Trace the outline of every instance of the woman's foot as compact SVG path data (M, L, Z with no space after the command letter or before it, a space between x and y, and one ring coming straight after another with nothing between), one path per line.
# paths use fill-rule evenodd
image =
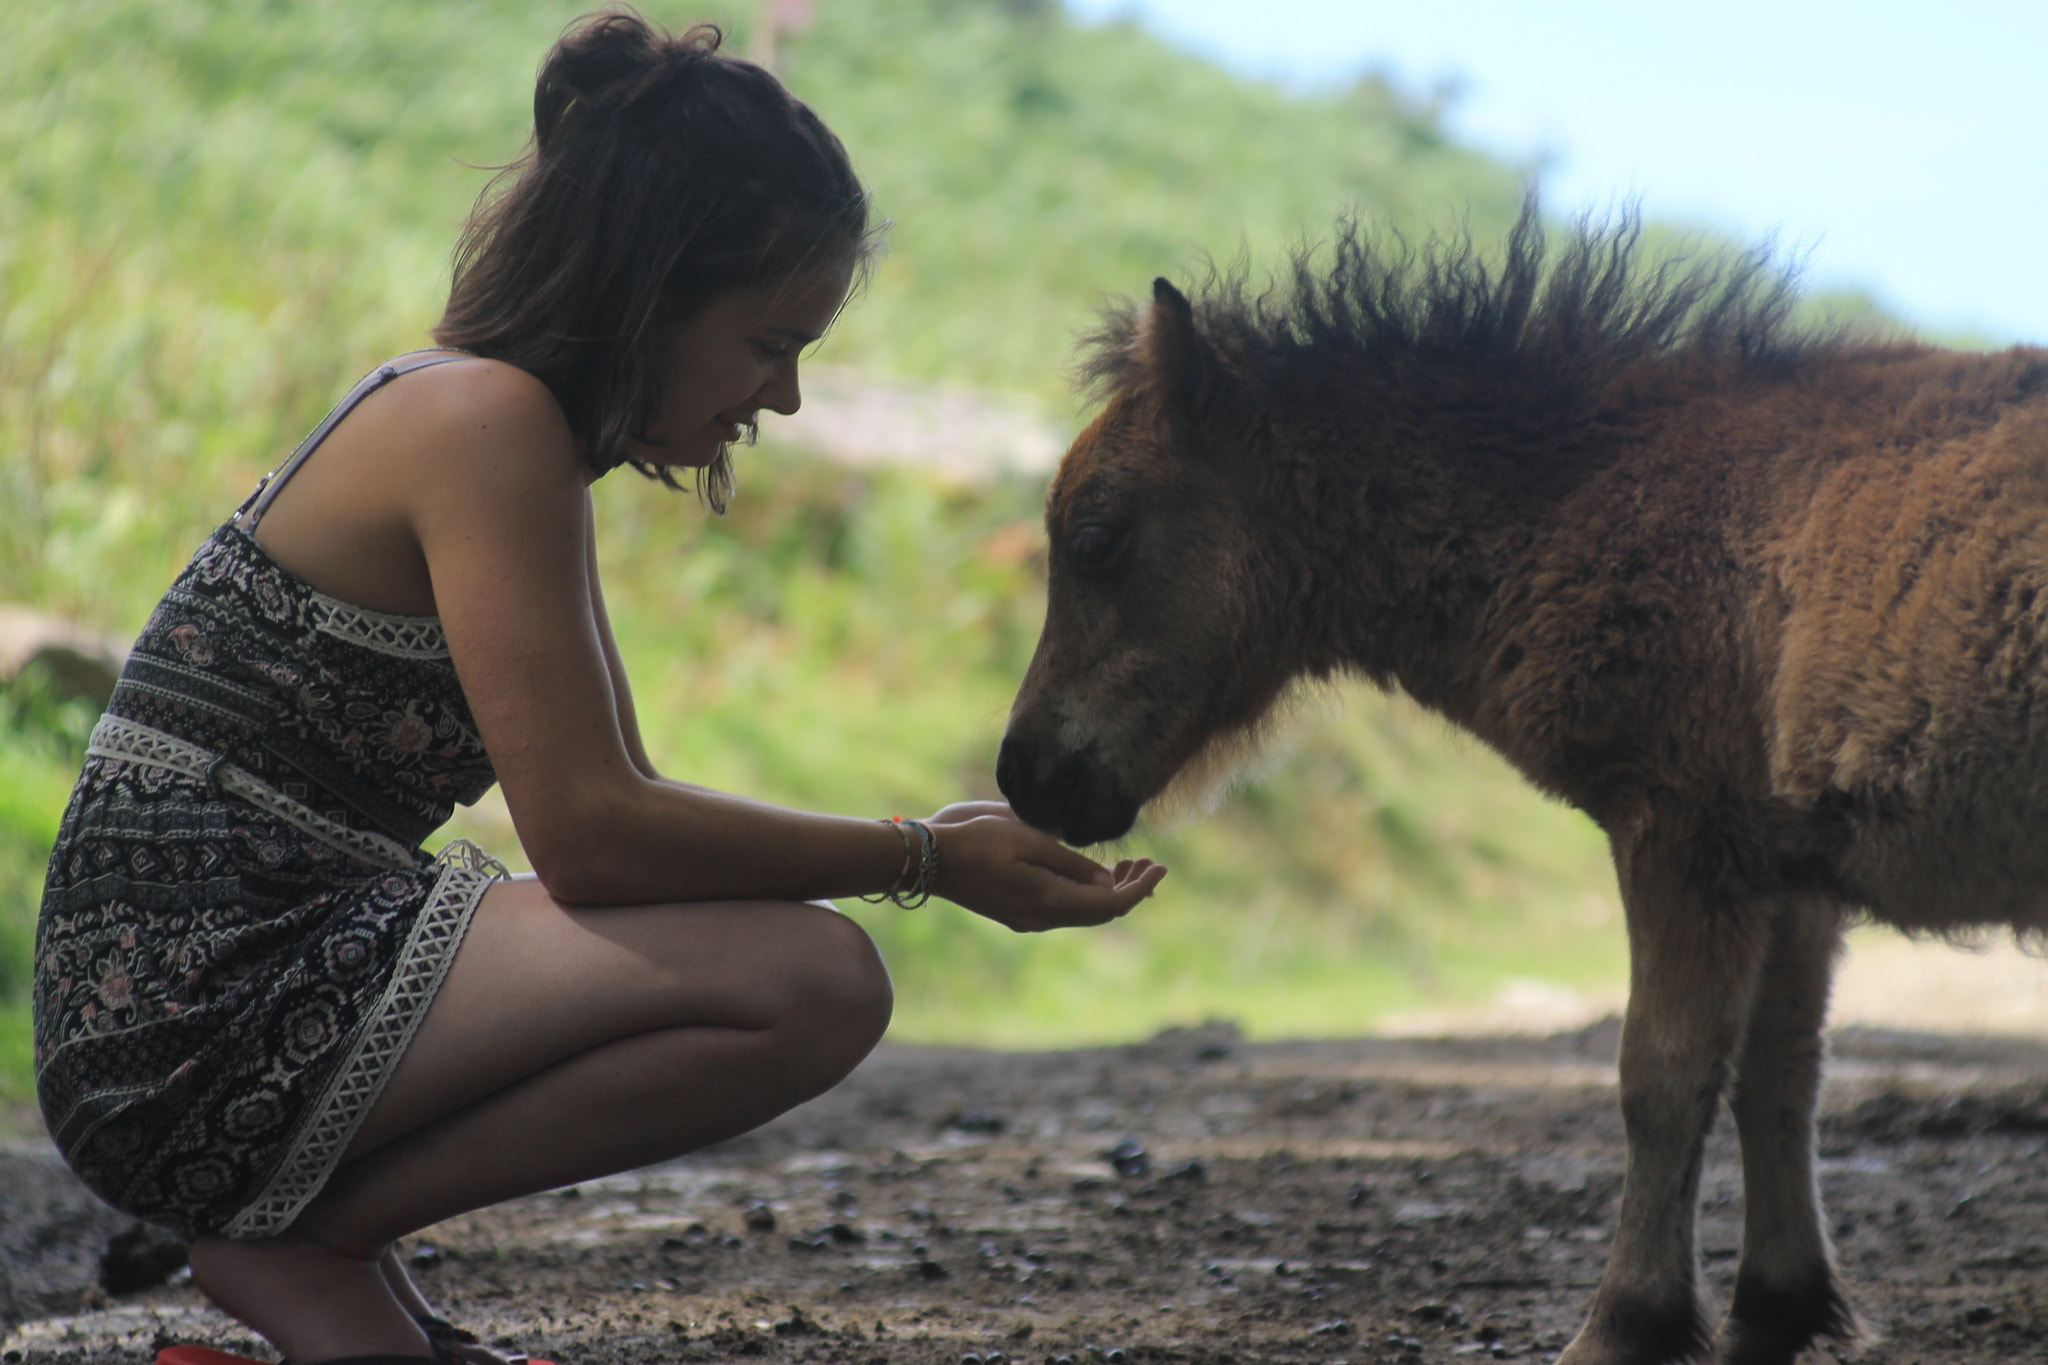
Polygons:
M295 1232L272 1238L241 1241L204 1237L192 1246L190 1262L195 1283L215 1304L262 1335L288 1360L309 1365L339 1357L372 1354L430 1355L427 1337L387 1284L381 1257L364 1259L318 1244Z

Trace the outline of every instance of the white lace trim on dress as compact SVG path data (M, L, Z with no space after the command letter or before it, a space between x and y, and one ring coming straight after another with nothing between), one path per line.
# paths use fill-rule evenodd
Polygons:
M445 633L437 618L391 614L360 607L315 591L311 595L314 629L384 655L414 659L443 659L450 656Z
M90 736L86 755L157 766L217 787L296 827L330 847L378 867L394 870L415 870L421 866L421 854L394 838L341 824L288 797L250 773L199 746L144 724L112 715L103 715Z
M356 1044L310 1112L265 1189L226 1224L223 1231L230 1239L269 1236L285 1230L325 1185L409 1045L445 977L485 890L503 875L448 861L402 950L389 986L370 1014Z

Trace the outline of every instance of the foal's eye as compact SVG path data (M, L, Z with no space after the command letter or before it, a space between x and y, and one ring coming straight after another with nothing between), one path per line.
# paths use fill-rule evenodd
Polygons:
M1085 569L1098 568L1108 563L1122 546L1128 535L1129 526L1100 523L1088 523L1077 528L1068 541L1067 553L1077 567Z

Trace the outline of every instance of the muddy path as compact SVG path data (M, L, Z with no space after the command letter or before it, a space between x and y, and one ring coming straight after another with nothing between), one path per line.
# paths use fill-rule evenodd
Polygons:
M1622 1168L1612 1021L1556 1037L1244 1044L1226 1029L1174 1031L1141 1046L1038 1054L886 1047L836 1092L717 1152L453 1220L410 1244L419 1279L455 1318L567 1365L665 1361L833 1362L837 1365L996 1365L1549 1359L1574 1330L1604 1260ZM2041 1359L2048 1338L2048 1044L1846 1029L1835 1036L1823 1139L1822 1186L1858 1307L1880 1335L1847 1358L1879 1363ZM181 1340L254 1346L178 1282L118 1295L60 1274L89 1275L108 1228L66 1204L59 1169L19 1142L0 1164L0 1252L17 1284L16 1318L0 1347L10 1365L143 1360L152 1344ZM1708 1278L1724 1296L1733 1276L1742 1198L1726 1125L1710 1147L1701 1233Z

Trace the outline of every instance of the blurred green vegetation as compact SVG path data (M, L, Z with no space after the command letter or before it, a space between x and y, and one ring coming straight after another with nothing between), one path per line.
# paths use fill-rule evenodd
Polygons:
M358 373L420 343L445 291L447 249L488 168L520 148L536 60L586 0L360 0L344 7L301 0L0 0L0 565L0 601L27 602L113 632L133 632L189 552ZM1518 206L1523 172L1448 143L1431 103L1371 77L1342 92L1300 93L1237 78L1123 25L1084 28L1041 0L821 0L817 28L785 47L787 79L839 131L895 228L865 297L824 346L834 364L1001 389L1071 424L1067 354L1103 298L1241 256L1263 267L1348 207L1411 234L1450 224L1492 238ZM1159 897L1111 929L1019 939L938 903L914 913L860 908L899 976L898 1036L1021 1045L1133 1036L1167 1023L1227 1014L1261 1034L1362 1030L1402 1009L1482 999L1513 975L1605 988L1622 980L1624 952L1604 848L1587 822L1534 796L1495 759L1404 704L1348 687L1307 705L1251 782L1206 817L1128 841L1175 868ZM916 470L847 471L775 443L773 427L742 464L741 497L725 521L623 474L599 485L606 581L651 749L668 772L766 797L849 812L918 812L991 789L994 744L1043 612L1037 486L1011 477L967 486ZM52 705L24 684L0 705L0 1092L26 1070L25 981L41 868L90 717ZM517 857L501 802L488 801L452 827ZM745 35L750 3L708 13Z

